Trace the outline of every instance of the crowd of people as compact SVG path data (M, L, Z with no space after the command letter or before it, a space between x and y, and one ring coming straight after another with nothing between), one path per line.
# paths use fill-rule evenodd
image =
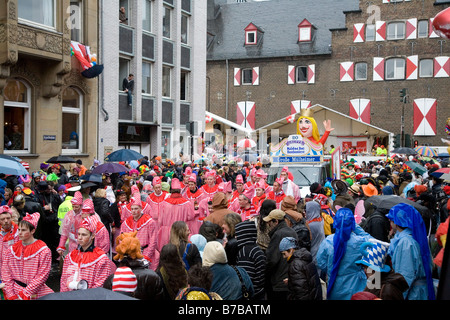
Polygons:
M313 183L307 196L301 199L288 168L284 168L271 186L267 182L266 164L258 163L182 163L156 156L123 163L129 170L123 172L101 175L101 181L93 182L91 171L100 164L96 159L89 169L79 160L73 164L41 164L39 169L24 176L0 176L0 260L1 298L8 300L27 300L43 298L53 293L102 287L137 299L166 300L435 300L447 234L450 185L431 174L438 169L449 166L447 162L404 156L387 157L383 160L358 163L352 159L343 161L340 179L328 179L325 185ZM407 161L415 162L427 169L418 173L405 165ZM50 273L57 275L58 286L49 286Z

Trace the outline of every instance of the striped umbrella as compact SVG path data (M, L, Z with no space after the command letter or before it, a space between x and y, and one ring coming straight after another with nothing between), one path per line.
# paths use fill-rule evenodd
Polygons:
M419 154L423 156L432 157L437 157L438 155L436 151L435 151L431 148L427 146L420 146L413 149Z
M448 181L450 181L450 168L440 168L442 169L437 169L437 170L429 174L443 180Z
M252 148L256 147L256 142L254 140L250 139L243 139L238 142L237 145L240 148L246 148L244 149Z

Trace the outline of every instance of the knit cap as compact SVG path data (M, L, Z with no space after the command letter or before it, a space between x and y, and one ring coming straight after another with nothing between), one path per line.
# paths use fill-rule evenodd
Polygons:
M115 291L131 293L136 291L137 286L137 280L136 276L131 269L132 268L126 267L119 267L114 274L112 285L112 290Z

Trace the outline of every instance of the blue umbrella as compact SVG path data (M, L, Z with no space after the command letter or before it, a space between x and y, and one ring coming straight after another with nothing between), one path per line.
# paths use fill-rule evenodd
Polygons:
M24 168L22 164L14 159L10 159L2 157L0 159L0 173L2 173L8 175L16 175L16 176L29 174L27 170Z
M105 158L105 161L111 162L128 161L136 160L144 158L145 157L141 154L133 150L129 149L122 149L113 152Z
M96 167L92 172L92 174L106 174L106 173L110 174L123 172L127 172L128 170L128 168L120 164L116 163L106 163Z

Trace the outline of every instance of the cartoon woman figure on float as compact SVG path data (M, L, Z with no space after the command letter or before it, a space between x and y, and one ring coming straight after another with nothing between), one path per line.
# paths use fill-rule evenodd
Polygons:
M318 145L324 145L328 138L330 133L335 129L331 127L331 120L324 120L323 124L325 128L325 133L321 138L317 124L313 116L314 112L311 108L301 109L301 114L297 122L297 134L302 136L304 138L308 138L313 144Z

